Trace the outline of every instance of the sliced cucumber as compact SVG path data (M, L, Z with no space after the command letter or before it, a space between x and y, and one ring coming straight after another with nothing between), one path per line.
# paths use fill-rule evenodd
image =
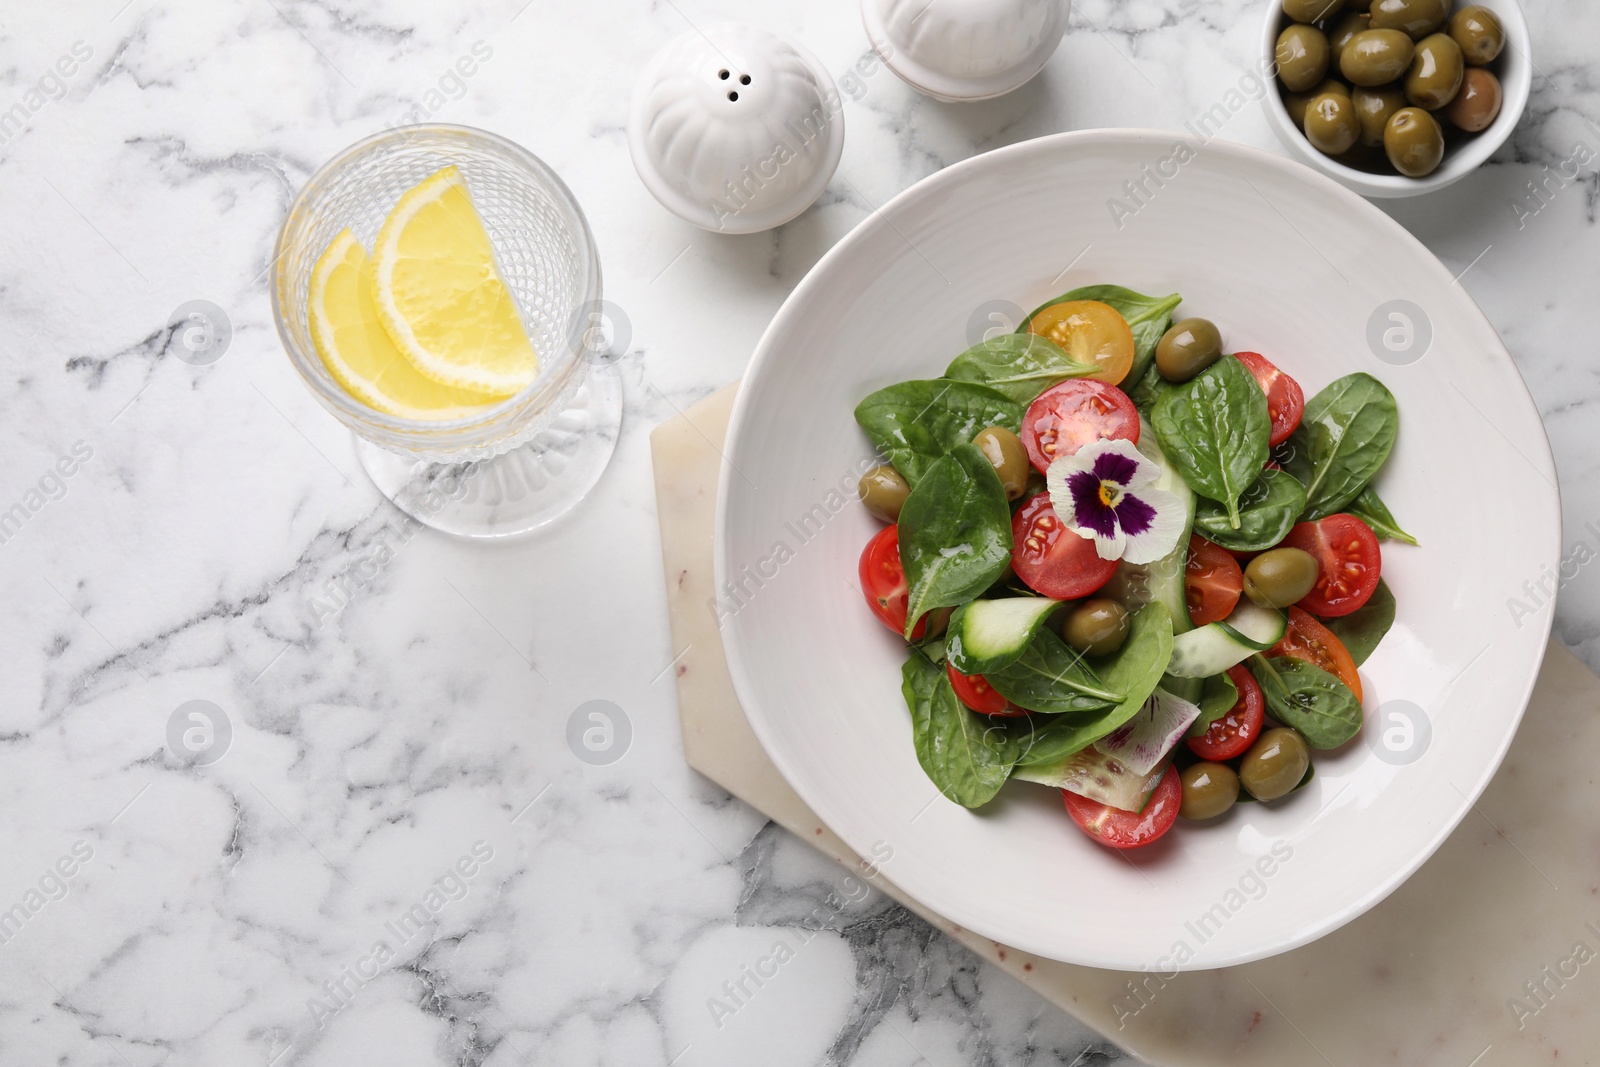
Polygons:
M1234 610L1227 618L1216 624L1233 635L1241 643L1252 645L1257 651L1269 649L1283 638L1287 627L1287 614L1277 609L1262 607L1247 599L1241 598Z
M1138 774L1129 769L1118 757L1105 755L1092 745L1053 763L1015 768L1012 776L1017 779L1065 790L1112 807L1133 812L1141 811L1165 771L1165 763L1146 774Z
M1247 600L1241 600L1233 613L1225 620L1192 630L1175 638L1167 673L1178 678L1204 678L1221 673L1280 641L1286 630L1286 619L1283 613L1259 606Z
M1147 566L1152 599L1164 604L1172 617L1175 636L1191 629L1188 612L1184 580L1186 572L1189 542L1197 507L1196 495L1178 471L1167 459L1150 424L1141 415L1140 451L1162 468L1162 474L1152 487L1171 493L1181 501L1185 510L1185 523L1183 531L1171 553Z
M1173 493L1184 503L1186 511L1185 528L1172 552L1158 561L1143 566L1145 587L1150 599L1162 602L1172 616L1175 637L1193 629L1188 612L1185 582L1190 540L1197 512L1198 498L1181 475L1166 457L1157 437L1146 418L1141 415L1140 451L1161 467L1163 472L1154 487ZM1170 675L1163 679L1162 687L1174 696L1191 703L1199 703L1203 684L1197 679L1178 678Z
M962 674L978 674L1005 669L1021 657L1049 615L1060 605L1061 601L1040 597L1017 597L1011 598L973 601L957 609L949 624L947 651L949 662Z

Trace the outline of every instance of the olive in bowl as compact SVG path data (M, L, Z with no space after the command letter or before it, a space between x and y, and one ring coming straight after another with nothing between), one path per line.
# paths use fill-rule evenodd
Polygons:
M1386 125L1384 135L1384 149L1389 161L1400 174L1410 177L1421 177L1432 173L1438 166L1445 150L1443 130L1438 121L1428 112L1418 107L1407 107L1395 112Z
M1269 123L1294 156L1363 195L1382 198L1418 195L1451 184L1481 165L1506 142L1528 102L1533 65L1527 24L1516 0L1347 0L1312 21L1302 21L1327 7L1312 0L1269 0L1261 47L1261 70L1270 78L1279 72L1278 43L1287 31L1291 41L1314 40L1308 31L1316 30L1328 43L1328 68L1319 81L1306 85L1317 65L1314 44L1291 55L1291 78L1277 77L1276 90L1264 102ZM1439 129L1412 117L1398 124L1393 138L1384 137L1392 119L1407 107L1430 113ZM1344 104L1321 100L1328 93L1349 97L1357 124L1353 142Z

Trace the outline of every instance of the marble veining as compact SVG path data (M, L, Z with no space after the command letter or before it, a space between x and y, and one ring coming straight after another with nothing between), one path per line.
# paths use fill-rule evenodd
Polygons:
M839 79L869 51L855 4L479 0L443 5L410 0L88 0L11 6L0 42L0 440L0 564L6 696L0 707L0 1059L7 1063L468 1064L1100 1064L1122 1059L1116 1049L867 887L851 890L838 869L682 765L646 431L739 375L758 336L789 290L841 235L915 180L978 152L1058 130L1124 125L1176 128L1220 99L1256 57L1257 0L1078 0L1063 46L1038 79L1008 97L963 107L922 99L880 66L849 84L844 160L816 207L778 231L733 239L699 232L659 208L632 174L624 131L633 75L656 47L690 27L738 17L802 40ZM612 300L627 314L626 415L615 461L588 504L544 537L513 546L471 547L417 528L366 483L347 437L298 382L275 338L266 283L275 234L294 193L323 159L374 129L418 119L479 125L522 142L560 171L590 215ZM1505 338L1546 417L1566 504L1568 545L1600 546L1593 286L1600 267L1594 158L1569 182L1547 180L1582 145L1600 155L1600 10L1586 0L1529 0L1538 72L1528 115L1509 145L1477 175L1424 201L1385 205L1454 269ZM1583 561L1554 579L1556 634L1600 668L1600 581ZM573 710L597 698L620 708L632 731L625 756L608 766L582 762L567 743ZM195 299L224 309L232 339L214 364L187 362L172 311ZM1224 136L1278 150L1254 104L1235 115ZM214 762L185 757L187 730L212 730ZM749 967L775 972L737 999L725 992ZM209 724L177 714L191 700L216 708ZM1553 610L1531 574L1532 611Z

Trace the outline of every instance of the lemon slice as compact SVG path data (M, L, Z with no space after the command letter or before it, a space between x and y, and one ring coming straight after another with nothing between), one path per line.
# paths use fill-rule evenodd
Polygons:
M373 263L349 229L334 238L314 266L309 286L308 317L313 341L322 362L340 386L358 400L379 411L410 419L445 420L473 415L503 398L444 385L419 373L396 347L380 322L373 301Z
M539 364L509 291L496 266L492 246L458 168L448 166L403 194L381 227L372 253L376 265L374 297L380 319L398 348L423 375L448 385L502 394L516 393L533 381Z

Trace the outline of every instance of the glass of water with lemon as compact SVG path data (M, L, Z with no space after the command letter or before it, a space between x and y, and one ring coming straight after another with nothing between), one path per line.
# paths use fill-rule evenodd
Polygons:
M382 493L418 522L465 537L505 537L538 529L571 509L593 488L613 452L621 417L621 385L606 335L598 256L584 216L564 183L536 157L505 139L464 126L406 126L361 140L314 174L295 201L278 237L272 295L277 328L292 362L322 405L354 432L361 463Z

